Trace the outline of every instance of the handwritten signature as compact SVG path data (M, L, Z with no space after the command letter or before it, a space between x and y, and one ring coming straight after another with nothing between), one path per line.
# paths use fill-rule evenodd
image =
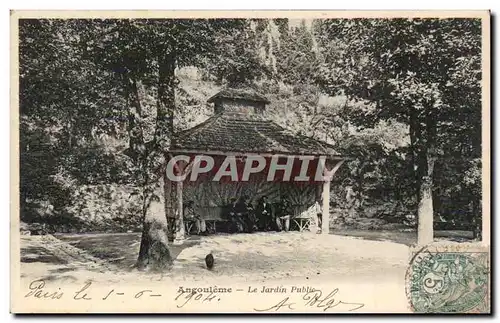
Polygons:
M320 289L305 293L299 301L293 302L290 299L290 295L281 300L276 304L270 307L262 309L258 309L254 308L255 311L260 312L264 312L273 311L277 312L283 309L292 311L297 309L298 306L313 308L313 307L321 309L326 312L328 310L333 308L342 309L349 311L355 311L365 306L363 303L346 302L335 298L336 294L340 291L336 288L327 295L323 297L323 293Z

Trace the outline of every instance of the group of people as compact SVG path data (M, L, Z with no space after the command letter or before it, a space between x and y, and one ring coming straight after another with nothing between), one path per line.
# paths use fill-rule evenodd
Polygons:
M245 195L238 198L232 198L224 208L222 216L229 224L228 231L236 233L251 233L257 231L289 231L291 217L293 213L290 202L286 198L282 198L280 202L271 204L268 200L267 196L262 196L258 201L256 207L251 203L251 199ZM184 219L194 222L194 228L198 234L204 235L208 233L205 222L195 213L192 201L188 201L184 206ZM322 215L319 200L317 200L314 207L318 223L318 233L321 233L321 229Z
M238 199L235 198L231 199L229 205L226 206L224 213L224 217L230 224L229 230L232 232L245 232L249 233L257 231L288 231L290 226L290 204L285 198L279 203L273 205L268 202L267 196L261 197L255 208L247 196L243 196Z

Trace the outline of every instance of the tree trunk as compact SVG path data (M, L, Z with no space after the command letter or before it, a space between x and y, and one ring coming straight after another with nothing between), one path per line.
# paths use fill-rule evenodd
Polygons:
M470 221L469 221L472 227L473 233L473 239L477 240L481 240L482 238L481 232L482 226L480 214L480 204L474 197L471 202L472 206L470 216ZM471 196L475 196L472 194L471 192Z
M156 140L159 145L165 152L169 150L174 128L173 123L175 108L175 67L176 63L175 58L175 54L171 53L166 53L168 54L162 55L158 58L159 62L158 94L157 107L157 111L156 130L155 134Z
M165 176L163 177L164 191L164 195L163 199L165 206L165 212L164 216L168 223L168 237L169 241L174 241L175 235L174 229L175 227L175 220L174 216L175 212L174 213L175 208L173 204L174 203L174 199L172 195L173 194L172 189L172 182ZM168 163L169 159L168 154L165 154L165 163Z
M159 148L165 155L165 164L169 161L172 156L167 152L169 151L174 130L173 124L175 108L175 75L176 57L174 51L170 50L158 56L159 69L158 88L157 111L157 116L155 134L155 139ZM172 184L165 176L164 181L165 193L164 191L165 218L170 220L175 218L177 223L176 213L182 212L182 208L176 212L177 205L175 204L176 195L172 188ZM169 237L173 240L175 232L169 232Z
M123 75L127 95L128 111L128 122L129 144L128 155L137 163L143 163L145 156L145 145L142 124L142 109L138 93L137 80L128 73Z
M435 158L428 155L423 158L427 164L426 167L426 173L419 178L420 186L419 185L418 204L418 209L417 213L418 221L418 245L425 245L433 242L434 235L433 230L433 200L432 196L433 180L432 181Z
M165 168L160 166L160 176L150 172L159 165L150 165L148 161L154 162L154 156L161 155L165 166L169 159L168 153L173 133L173 120L175 104L175 55L166 51L166 54L160 56L158 61L159 65L157 116L154 140L153 151L139 155L144 157L143 167L144 181L143 228L140 249L137 264L137 268L156 270L161 270L168 267L172 262L168 247L168 218L174 216L173 212L170 183L166 177ZM137 108L129 114L129 130L131 138L131 148L137 148L131 150L139 150L144 149L145 145L142 130L140 126L140 103L138 99L136 83L132 82L128 88L132 103Z
M168 268L172 263L172 259L168 247L167 227L168 225L167 220L164 215L165 214L164 203L161 201L164 194L164 188L163 183L157 182L156 189L154 193L150 195L149 199L144 199L143 210L143 227L140 250L136 266L140 269L146 269L156 271Z
M421 127L421 122L418 117L412 121L416 121L414 128L414 138L416 142L413 146L417 162L416 169L416 179L418 191L417 198L418 203L417 214L417 232L418 236L417 241L417 245L426 245L433 242L434 236L433 225L434 221L433 202L433 174L436 155L436 120L432 116L428 108L422 111L426 112L424 120L425 127Z
M421 143L422 131L418 117L418 110L414 106L410 106L409 128L410 140L410 147L411 159L413 167L412 172L413 170L414 177L415 189L412 193L417 197L417 212L413 214L417 220L415 224L417 231L419 226L418 215L418 210L420 191L419 166L419 160L418 153L421 149L420 147Z
M472 230L473 238L474 240L477 239L478 235L476 234L478 233L476 220L474 216L475 208L474 201L471 201L470 204L471 205L468 216L467 218Z
M164 188L160 179L165 175L163 170L159 176L151 171L158 167L149 162L156 160L153 157L157 152L153 151L146 151L146 146L144 140L142 125L141 106L138 93L137 82L131 75L125 74L124 79L129 109L128 118L129 116L128 130L130 139L128 152L137 164L139 169L138 181L142 184L143 190L143 195L142 220L143 226L141 244L137 262L137 267L141 269L161 270L169 266L172 261L168 248L167 229L167 220L164 215L165 211L162 201L162 197L164 194Z

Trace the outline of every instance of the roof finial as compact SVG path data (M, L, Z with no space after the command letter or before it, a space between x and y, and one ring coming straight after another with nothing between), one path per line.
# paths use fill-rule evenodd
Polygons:
M207 102L215 104L215 113L227 113L225 112L241 114L262 114L265 108L265 105L271 102L265 97L253 90L232 88L225 88L210 98L209 98Z

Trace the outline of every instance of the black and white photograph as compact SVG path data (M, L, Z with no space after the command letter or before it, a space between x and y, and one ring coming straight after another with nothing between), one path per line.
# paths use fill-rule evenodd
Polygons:
M16 124L11 131L12 152L18 159L11 167L11 312L18 313L359 313L431 313L490 314L490 246L490 15L489 11L379 12L230 11L226 12L32 12L14 11L11 15L11 63L16 84L12 84L11 113Z

